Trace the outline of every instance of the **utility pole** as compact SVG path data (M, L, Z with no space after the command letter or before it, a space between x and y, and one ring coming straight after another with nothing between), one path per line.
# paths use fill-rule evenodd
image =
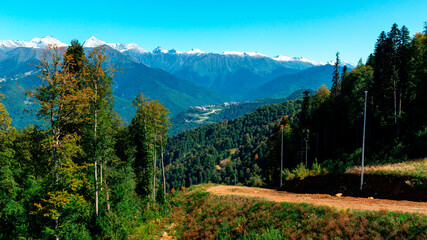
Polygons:
M364 167L364 162L365 144L365 137L366 119L366 115L367 97L367 92L369 91L365 91L365 98L364 115L364 119L363 134L362 151L362 156L361 173L361 179L360 190L362 190L363 186Z
M308 160L307 154L308 152L307 147L308 143L308 139L306 137L305 142L306 142L305 151L305 167L307 168L308 167L308 163L307 158Z
M280 177L280 187L282 187L283 177L283 129L284 125L280 125L281 131L281 162Z
M237 185L237 160L236 158L235 164L234 179L235 185Z

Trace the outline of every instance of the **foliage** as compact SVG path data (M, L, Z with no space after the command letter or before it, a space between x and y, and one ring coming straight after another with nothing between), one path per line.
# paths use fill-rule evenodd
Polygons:
M271 105L262 106L258 108L253 112L232 120L201 127L183 132L170 138L165 150L165 162L168 166L166 168L168 189L184 186L188 187L194 184L210 182L231 184L238 183L261 186L270 182L264 178L262 171L268 164L266 156L268 149L267 140L272 133L277 131L280 119L284 116L289 115L288 121L292 122L294 118L292 115L301 107L301 100L294 100Z
M303 179L306 177L311 176L315 176L327 174L328 172L326 169L321 167L321 165L316 162L312 165L312 169L307 169L303 163L301 163L295 168L291 170L288 169L284 169L283 173L283 177L285 181L291 180L296 178Z

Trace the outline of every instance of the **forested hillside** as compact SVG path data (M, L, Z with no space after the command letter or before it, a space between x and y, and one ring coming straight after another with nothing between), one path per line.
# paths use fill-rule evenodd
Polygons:
M188 108L171 118L172 125L168 133L172 136L183 131L205 125L232 119L237 118L253 111L258 107L271 104L275 104L294 99L302 98L304 90L301 89L294 92L286 98L280 98L276 99L272 98L261 99L252 101L226 103L215 105L211 105L191 107ZM314 92L311 89L310 92Z
M310 96L306 93L303 99L300 113L295 112L299 107L281 115L266 114L258 116L264 109L282 105L266 106L235 120L207 126L184 132L171 138L168 144L166 157L171 164L167 168L170 187L184 186L209 181L228 184L235 183L258 186L277 186L279 182L282 133L284 149L284 168L293 168L302 162L307 168L316 162L321 163L331 171L344 171L347 167L359 164L362 150L364 101L365 91L367 91L366 160L369 163L400 161L411 158L425 157L427 153L424 148L427 144L427 100L425 92L426 86L427 46L426 29L424 34L418 33L411 39L407 28L394 25L388 33L382 32L376 44L374 53L370 55L365 65L360 62L352 72L341 66L338 52L334 68L330 68L331 90L324 86L320 87L314 95ZM244 124L230 125L236 121L248 121L257 126ZM295 118L285 116L295 114ZM268 126L259 131L260 126Z
M250 113L238 118L185 131L169 139L168 143L165 150L165 155L167 183L170 188L208 182L226 183L230 184L234 182L236 176L244 184L262 186L262 167L265 167L265 160L267 156L268 148L267 140L279 123L278 120L281 118L287 119L292 122L295 114L301 107L301 100L294 100L275 104L263 106ZM238 174L234 174L236 165Z
M74 41L66 51L57 47L51 48L48 55L42 59L37 68L41 72L40 79L43 83L27 92L27 97L37 103L37 116L46 123L42 128L31 126L18 130L11 126L12 120L2 103L0 103L0 211L0 239L98 239L102 238L122 239L132 234L142 221L145 203L155 202L149 199L156 199L160 202L164 201L165 192L154 176L157 171L156 154L164 145L169 122L167 109L157 101L151 101L140 93L133 101L136 113L130 126L125 126L113 110L113 96L111 88L113 81L114 69L105 67L107 58L103 50L97 48L86 54L78 42ZM157 190L161 193L156 195Z

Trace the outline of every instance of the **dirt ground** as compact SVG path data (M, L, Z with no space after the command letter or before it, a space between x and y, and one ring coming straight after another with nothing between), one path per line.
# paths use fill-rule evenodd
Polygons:
M364 198L343 196L339 197L326 194L299 194L260 188L245 187L237 186L215 186L208 189L207 191L215 194L224 195L235 195L251 197L262 198L270 201L281 202L306 203L310 204L328 206L342 209L365 210L376 210L374 211L382 210L408 212L414 213L415 212L427 215L427 202L415 202L403 200L390 200L380 199Z

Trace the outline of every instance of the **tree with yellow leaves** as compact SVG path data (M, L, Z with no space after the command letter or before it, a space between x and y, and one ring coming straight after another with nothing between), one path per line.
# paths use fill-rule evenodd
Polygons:
M46 177L53 180L51 186L47 188L47 193L42 199L42 203L36 203L37 211L33 213L41 213L46 217L55 221L54 228L45 225L47 234L55 236L57 240L61 236L66 236L67 228L71 223L72 215L78 213L84 217L88 209L88 205L81 192L84 188L88 188L88 180L85 174L84 174L89 164L83 164L79 165L73 162L73 159L83 153L77 143L80 138L77 134L67 131L67 127L71 124L77 124L85 120L83 117L87 115L88 104L93 97L93 89L87 86L82 86L79 84L84 75L78 74L71 70L72 65L64 64L66 57L63 53L63 50L53 45L46 54L44 58L38 67L41 73L40 76L43 82L41 86L35 87L27 92L29 96L34 98L39 104L38 117L45 120L47 131L47 138L44 143L45 149L51 150L51 160L53 167L53 178Z

